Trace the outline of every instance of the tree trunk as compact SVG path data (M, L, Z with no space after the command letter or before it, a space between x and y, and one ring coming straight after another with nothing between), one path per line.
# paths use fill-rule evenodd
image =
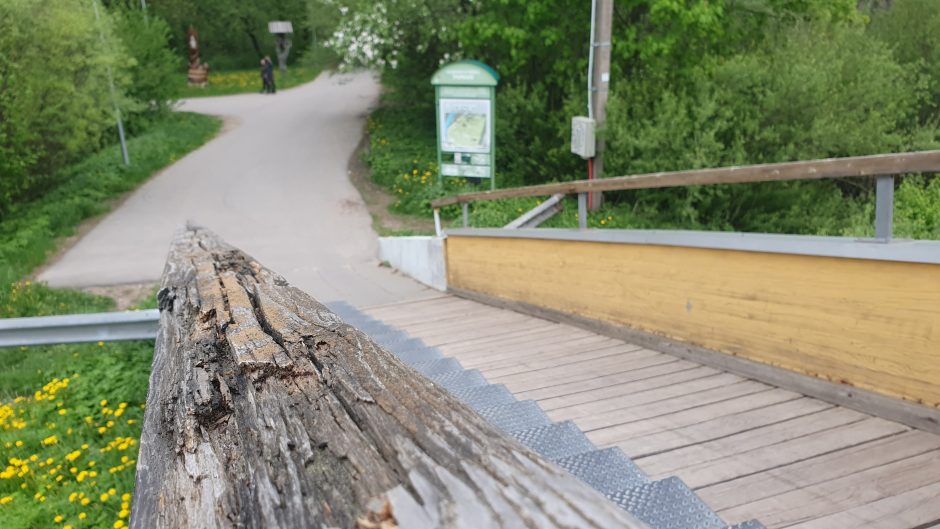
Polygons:
M500 433L463 404L400 361L322 305L240 251L226 245L205 229L189 228L179 234L172 245L158 297L161 315L140 451L131 528L299 528L416 529L438 527L475 529L508 527L545 528L646 528L643 524L587 486Z

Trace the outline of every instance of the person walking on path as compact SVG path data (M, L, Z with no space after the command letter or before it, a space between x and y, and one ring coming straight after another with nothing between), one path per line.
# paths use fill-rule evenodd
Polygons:
M267 71L266 67L266 63L264 57L260 61L260 74L262 85L261 93L267 93L268 91Z
M272 94L277 92L277 89L274 85L274 63L271 62L271 57L265 55L263 60L261 58L261 80L264 87L262 91L266 93Z

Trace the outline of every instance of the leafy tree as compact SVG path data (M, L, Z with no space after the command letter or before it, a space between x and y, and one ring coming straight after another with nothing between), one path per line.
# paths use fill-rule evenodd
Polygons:
M165 19L169 24L172 34L171 42L180 57L187 57L186 33L191 25L200 33L201 59L217 69L248 68L257 66L259 59L266 55L275 56L274 39L268 32L267 23L273 20L291 20L294 29L293 44L295 50L305 50L308 46L310 35L307 19L308 9L305 0L258 0L249 2L238 0L212 0L204 1L182 0L151 0L148 4L152 11Z
M935 144L936 130L909 128L910 117L924 101L913 71L897 62L887 46L866 34L863 27L819 24L797 24L775 34L757 50L697 68L690 87L665 89L656 100L646 96L651 90L640 83L619 87L612 97L609 116L607 167L621 174L858 155L928 148ZM783 184L741 185L644 191L624 194L622 198L635 200L667 222L748 231L787 231L793 233L834 233L838 228L828 221L844 208L843 197L869 192L870 186L859 188L848 183L820 182L796 182Z
M136 118L137 122L145 115L167 111L173 99L176 84L174 80L183 61L179 56L171 51L168 46L170 34L169 26L161 17L147 16L141 11L131 8L115 8L115 29L117 34L133 61L126 70L131 82L126 90L129 97L140 103Z
M0 4L0 215L4 214L14 201L35 195L50 184L55 169L77 156L99 147L103 132L112 125L114 117L108 82L108 69L114 70L119 99L129 79L120 72L130 63L121 43L115 38L110 17L103 9L98 23L89 4L78 5L68 0L6 0Z
M935 120L940 106L940 11L935 0L896 0L890 9L877 9L872 11L871 33L891 47L899 61L913 67L923 76L922 81L930 95L928 103L921 110L919 116L922 121Z

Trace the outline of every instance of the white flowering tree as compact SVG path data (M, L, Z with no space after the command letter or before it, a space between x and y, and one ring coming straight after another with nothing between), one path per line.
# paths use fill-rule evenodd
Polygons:
M310 0L311 17L316 32L327 35L322 44L339 55L342 65L350 67L363 66L396 71L396 75L386 80L398 84L412 80L425 83L433 71L443 62L455 58L461 48L453 28L477 9L479 1L472 0Z

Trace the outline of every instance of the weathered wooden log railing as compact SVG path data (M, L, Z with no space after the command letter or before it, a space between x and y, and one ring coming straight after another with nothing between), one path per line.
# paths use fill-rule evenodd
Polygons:
M161 319L143 429L131 528L420 528L443 527L475 529L498 527L645 528L643 524L587 486L506 437L441 388L435 386L322 305L249 257L201 228L187 228L172 244L159 295Z

